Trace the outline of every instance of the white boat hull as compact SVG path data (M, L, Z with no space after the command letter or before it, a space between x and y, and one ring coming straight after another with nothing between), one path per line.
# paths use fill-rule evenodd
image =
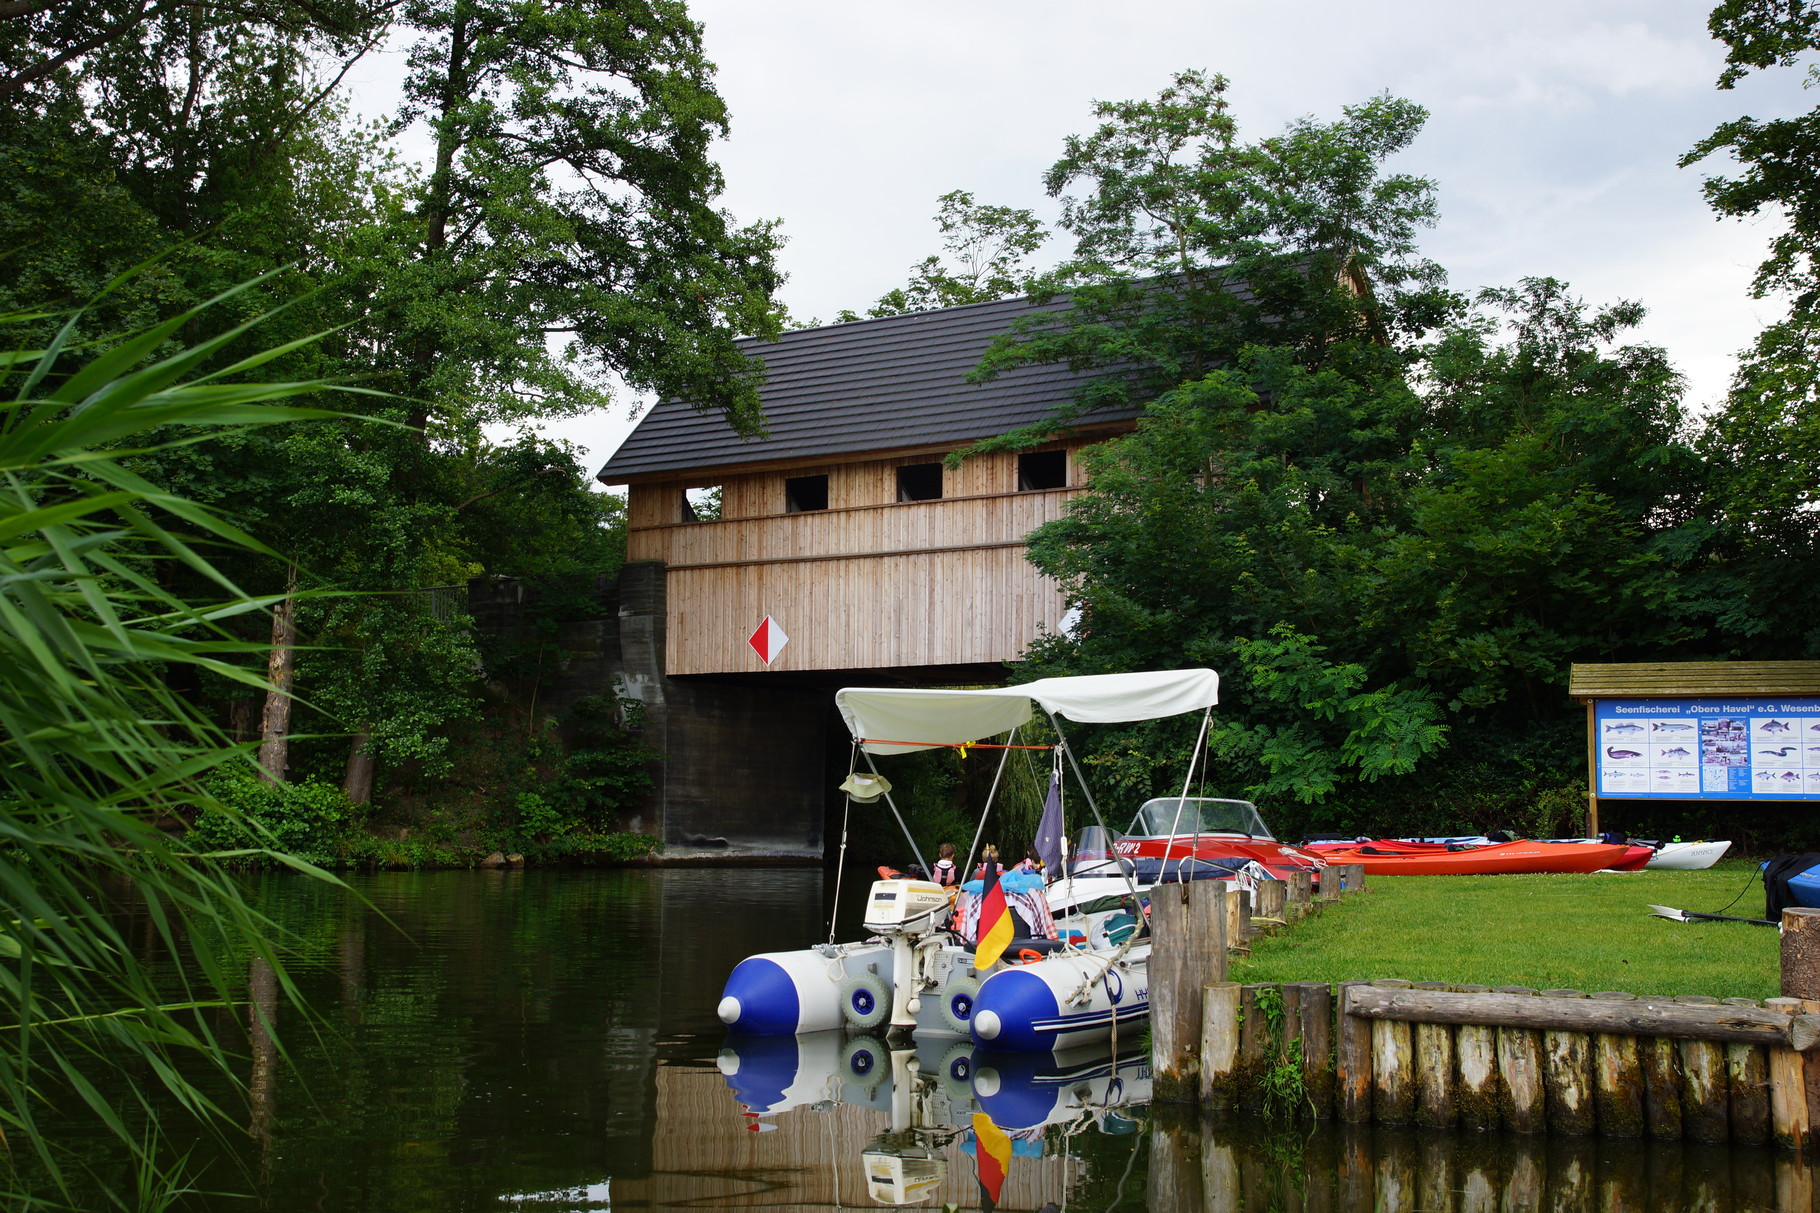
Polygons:
M1666 870L1700 870L1712 867L1726 852L1732 844L1728 841L1701 841L1684 843L1665 843L1645 866L1649 869Z
M972 1037L977 1045L996 1050L1045 1053L1107 1041L1115 1032L1137 1034L1148 1017L1148 944L1139 944L1114 961L1109 951L1073 951L992 972L981 986L972 1012Z

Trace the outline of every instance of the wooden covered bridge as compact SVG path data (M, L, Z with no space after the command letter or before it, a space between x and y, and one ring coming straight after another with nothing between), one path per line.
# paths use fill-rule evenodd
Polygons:
M1081 491L1080 448L1132 425L1130 418L1106 417L1038 450L976 456L948 469L943 457L973 442L1043 418L1080 386L1082 375L1059 365L1020 368L981 385L966 380L991 341L1034 305L1013 299L797 331L745 351L765 363L765 439L742 440L721 417L676 399L658 403L597 475L603 483L628 485L629 559L618 586L617 673L625 692L645 702L648 740L668 756L651 822L672 849L711 844L767 853L819 854L827 794L826 755L833 689L850 683L993 683L1040 633L1059 629L1066 606L1058 587L1025 561L1025 537Z

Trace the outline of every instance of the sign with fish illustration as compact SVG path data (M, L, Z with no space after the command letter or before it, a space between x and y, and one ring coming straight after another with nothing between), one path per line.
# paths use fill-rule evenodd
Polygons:
M1820 799L1820 698L1737 697L1724 699L1601 699L1596 702L1593 725L1599 798L1747 799Z

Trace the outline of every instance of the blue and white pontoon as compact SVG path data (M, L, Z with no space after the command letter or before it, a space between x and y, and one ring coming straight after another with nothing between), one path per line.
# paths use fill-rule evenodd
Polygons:
M847 943L828 942L813 948L748 957L730 975L717 1012L738 1033L789 1034L839 1028L905 1030L936 1036L967 1036L992 1049L1047 1052L1114 1039L1147 1016L1149 939L1144 920L1145 887L1133 878L1131 865L1110 857L1078 866L1042 891L1057 929L1057 938L1025 939L986 972L975 971L973 950L952 930L951 892L926 880L881 880L872 887L863 923L868 939ZM872 756L974 744L1005 734L1009 746L1040 709L1061 740L1054 750L1058 780L1064 759L1073 772L1102 837L1109 837L1058 719L1086 723L1124 723L1203 711L1202 738L1219 684L1213 670L1192 670L1053 678L1013 687L967 690L843 688L835 699L855 741L855 755L872 767ZM1202 747L1197 743L1186 778L1191 782ZM904 827L886 785L883 799ZM972 851L961 870L973 869Z

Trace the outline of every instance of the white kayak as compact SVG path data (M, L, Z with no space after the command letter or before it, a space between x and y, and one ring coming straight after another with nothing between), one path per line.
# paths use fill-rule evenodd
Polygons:
M1646 869L1671 870L1698 870L1710 868L1724 855L1731 845L1729 841L1664 842L1646 865Z

